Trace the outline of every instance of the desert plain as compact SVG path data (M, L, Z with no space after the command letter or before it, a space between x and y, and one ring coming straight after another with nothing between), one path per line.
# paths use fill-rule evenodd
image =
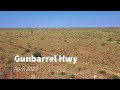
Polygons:
M106 27L108 28L102 27L104 28L1 28L0 31L0 79L120 79L120 28L118 27ZM60 62L54 63L16 63L14 60L14 55L18 55L26 57L31 55L37 51L40 52L42 56L46 56L63 55L73 57L78 57L78 60L76 64L70 63L58 63ZM36 69L33 71L24 71L25 68L29 68ZM16 71L15 70L16 68L20 70Z

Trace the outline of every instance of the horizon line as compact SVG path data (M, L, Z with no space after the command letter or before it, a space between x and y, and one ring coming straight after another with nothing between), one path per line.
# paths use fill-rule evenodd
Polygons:
M19 28L24 29L29 28L30 29L37 28L35 29L46 28L120 28L120 25L119 27L117 26L106 27L102 27L100 26L98 27L6 27L8 28L3 27L1 28L0 26L0 29L21 29Z

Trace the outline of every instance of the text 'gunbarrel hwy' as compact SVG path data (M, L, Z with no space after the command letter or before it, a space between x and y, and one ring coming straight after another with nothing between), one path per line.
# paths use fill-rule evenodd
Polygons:
M47 62L66 62L75 64L77 62L78 58L79 57L67 57L64 55L58 55L60 56L55 55L52 57L46 56L48 57L34 57L32 54L31 57L21 57L18 55L17 54L14 58L15 62L44 62L42 63Z

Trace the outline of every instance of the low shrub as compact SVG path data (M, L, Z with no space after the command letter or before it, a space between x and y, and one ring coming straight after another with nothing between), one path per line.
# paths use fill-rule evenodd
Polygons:
M78 71L81 71L82 69L82 67L78 67Z
M101 46L105 46L105 43L101 43Z
M41 53L38 51L37 51L33 53L33 56L36 57L42 57Z
M61 75L65 75L65 72L63 71L59 74Z
M25 53L27 53L31 51L29 49L25 49Z
M100 74L106 74L106 71L102 70L98 71Z
M53 71L51 71L52 76L54 74L56 73Z
M108 41L112 41L112 38L109 38Z
M117 41L116 44L120 44L120 41Z
M72 79L76 77L74 76L76 75L72 74L68 77L71 78L72 78Z
M4 73L0 72L0 79L3 79L4 75Z
M112 74L112 78L115 79L120 79L120 77L116 75Z
M31 45L29 43L28 48L31 48Z

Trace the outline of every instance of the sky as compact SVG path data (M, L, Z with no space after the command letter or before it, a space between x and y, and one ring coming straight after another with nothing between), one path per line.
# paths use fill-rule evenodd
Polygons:
M71 27L120 27L120 11L0 11L0 28L54 28Z

